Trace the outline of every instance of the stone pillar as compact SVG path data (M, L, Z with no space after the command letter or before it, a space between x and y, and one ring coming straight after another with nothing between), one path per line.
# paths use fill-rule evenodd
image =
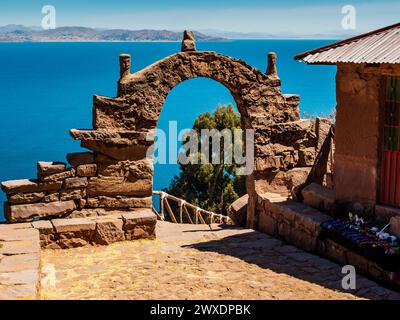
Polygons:
M195 37L193 32L191 31L185 30L183 36L181 51L183 52L190 51L196 51L195 41Z
M121 79L130 75L131 63L131 56L128 54L122 54L119 56L120 66L120 79Z
M277 71L276 64L276 62L277 56L275 52L269 52L268 55L268 62L266 74L274 77L279 78Z

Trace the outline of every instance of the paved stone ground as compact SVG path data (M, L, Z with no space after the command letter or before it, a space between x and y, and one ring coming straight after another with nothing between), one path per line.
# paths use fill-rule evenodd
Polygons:
M0 224L0 300L31 299L38 299L39 295L40 256L40 249L39 232L31 227L31 224L23 224L8 225Z
M357 277L357 289L350 292L341 289L342 270L338 265L298 249L266 235L250 230L213 225L213 232L205 225L178 225L160 221L157 226L157 240L147 240L119 242L108 246L87 247L64 250L42 250L42 299L364 299L400 299L400 294L384 288L360 276Z

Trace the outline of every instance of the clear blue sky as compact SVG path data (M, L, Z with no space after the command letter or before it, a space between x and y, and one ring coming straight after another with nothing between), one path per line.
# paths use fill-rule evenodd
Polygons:
M342 6L348 4L354 5L357 10L357 33L398 22L400 9L400 0L350 0L346 1L336 0L310 0L306 1L284 0L249 0L245 1L233 0L148 0L144 1L132 0L99 0L95 1L81 0L0 0L0 25L11 24L22 24L39 26L42 18L41 9L43 5L53 5L57 11L57 26L67 26L76 25L94 27L140 29L144 28L180 30L187 28L196 30L215 29L228 31L251 32L271 32L322 33L341 32Z

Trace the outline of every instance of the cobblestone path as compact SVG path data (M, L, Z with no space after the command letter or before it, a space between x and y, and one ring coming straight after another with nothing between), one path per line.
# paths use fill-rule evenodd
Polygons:
M367 279L357 275L357 289L352 291L344 291L341 287L342 274L339 266L322 258L305 252L266 235L250 230L213 225L213 231L206 225L180 225L163 222L157 222L157 240L124 241L108 246L85 247L66 250L42 250L42 299L365 299L400 299L400 294L386 289Z

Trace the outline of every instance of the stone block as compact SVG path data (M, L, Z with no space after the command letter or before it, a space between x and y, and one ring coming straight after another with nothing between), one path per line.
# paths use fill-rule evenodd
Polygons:
M107 216L99 217L95 219L96 223L96 229L94 234L93 241L98 244L107 245L119 241L125 240L125 235L123 229L123 222L122 218L114 215L112 216Z
M96 228L96 222L91 219L87 218L73 218L71 219L54 219L53 218L52 223L56 232L59 233L73 232L90 231L94 231Z
M138 225L155 225L157 221L157 217L156 216L152 211L151 209L143 209L145 210L140 210L122 214L122 218L124 222L124 230L128 230Z
M45 192L37 192L33 193L21 193L10 195L8 197L8 202L13 205L18 204L27 204L39 202L41 200L45 197Z
M53 219L52 223L57 234L56 243L59 247L64 248L72 248L79 247L87 245L91 243L95 232L96 226L96 222L89 218L72 218L70 219Z
M16 230L31 229L32 227L31 223L29 222L21 222L17 223L4 223L6 224L0 223L0 230L1 232L3 228L8 228Z
M123 197L119 196L115 198L108 197L102 196L94 198L87 198L87 206L89 207L96 208L100 207L101 208L150 208L152 204L152 198L150 197L139 198L127 197Z
M90 164L94 162L94 154L90 152L83 152L79 153L71 153L67 154L67 160L71 166L76 166Z
M33 240L6 241L4 242L0 241L0 254L4 255L8 255L31 254L39 254L40 250L39 236L39 232L37 231L38 235L37 239Z
M59 236L56 243L53 243L45 247L55 249L61 248L62 249L67 249L81 247L88 245L91 243L94 231L82 231L80 232L67 232L57 235Z
M284 180L286 187L287 185L288 190L292 190L293 188L302 184L305 182L310 172L311 168L309 167L297 167L287 171L285 174Z
M255 160L255 169L258 171L263 171L271 169L276 170L276 169L280 169L283 165L282 160L282 156L268 156L270 157L266 157L260 158L262 157L257 157Z
M86 177L72 177L74 178L69 178L65 179L64 185L64 189L72 189L83 188L87 187L88 183L88 181Z
M77 176L80 177L92 177L96 176L97 169L97 165L95 164L84 164L86 165L81 165L77 166L76 171L77 169Z
M332 260L342 265L346 265L347 263L347 252L348 250L344 247L329 239L328 239L324 241L326 250L325 255Z
M139 197L152 195L152 179L143 179L130 181L122 177L106 176L108 177L95 177L89 179L89 183L87 189L87 193L89 197L104 196L112 197L117 196Z
M42 176L40 177L41 181L46 182L57 181L61 181L68 178L73 177L75 174L75 170L73 169L66 171L49 175L47 176Z
M289 238L290 238L290 242L296 246L297 247L307 251L315 253L317 249L317 237L308 233L300 231L301 230L292 229L292 231Z
M17 285L27 285L32 284L36 286L39 286L39 273L37 269L26 269L17 271L10 272L6 272L0 273L0 285L16 286Z
M23 179L21 180L13 180L2 182L1 185L2 190L9 195L13 194L22 193L32 193L46 191L56 191L62 188L62 182L51 182L43 183L38 180L34 179Z
M59 216L66 214L73 211L76 207L75 203L71 200L72 201L62 201L46 203L40 203L21 205L13 205L11 206L6 203L5 206L5 215L9 222L30 221L36 218Z
M395 235L400 238L400 216L394 216L390 218L390 227L389 232Z
M45 196L43 200L45 201L43 202L49 203L47 202L52 202L59 201L60 199L59 193L58 192L56 193L51 193Z
M311 183L311 184L305 187L302 191L302 195L304 199L304 203L316 209L321 210L332 210L334 203L334 195L333 191L315 183Z
M128 160L124 161L120 161L114 160L104 156L99 156L95 159L98 163L98 175L105 176L124 177L128 180L134 181L140 179L152 179L153 175L153 164L151 159L142 159L134 161Z
M398 208L388 206L380 205L376 205L375 208L375 212L376 218L380 221L388 224L392 217L396 217L396 216L400 217L400 209Z
M38 176L45 176L66 171L66 164L62 162L47 162L39 161L37 164L37 170Z
M258 229L259 231L270 235L275 236L278 234L278 225L276 220L266 213L268 212L262 211L259 215Z
M48 220L39 220L41 221L36 221L32 222L32 227L38 230L40 234L43 234L48 235L53 233L54 231L53 224Z
M39 235L38 231L32 228L32 227L28 229L17 229L11 227L11 226L8 228L3 228L5 227L0 228L0 241L20 241L25 240L34 241L38 239L38 235Z
M228 216L231 218L235 225L244 227L246 225L247 215L247 210L248 196L247 194L235 200L229 207L228 210Z
M316 210L311 208L307 208L297 215L295 221L296 228L303 230L309 234L318 237L321 231L321 222L332 220L330 216L322 213Z
M9 272L13 272L32 269L39 270L40 262L40 255L36 253L30 253L28 254L21 254L5 256L1 259L0 268L0 273Z
M75 210L69 215L65 218L77 218L90 217L105 216L109 216L114 215L118 217L122 217L120 216L122 215L120 214L130 212L126 210L115 210L104 208L86 208L79 210Z
M78 200L86 196L86 189L82 188L78 189L69 189L61 190L59 196L60 194L60 200L63 201L74 200Z

